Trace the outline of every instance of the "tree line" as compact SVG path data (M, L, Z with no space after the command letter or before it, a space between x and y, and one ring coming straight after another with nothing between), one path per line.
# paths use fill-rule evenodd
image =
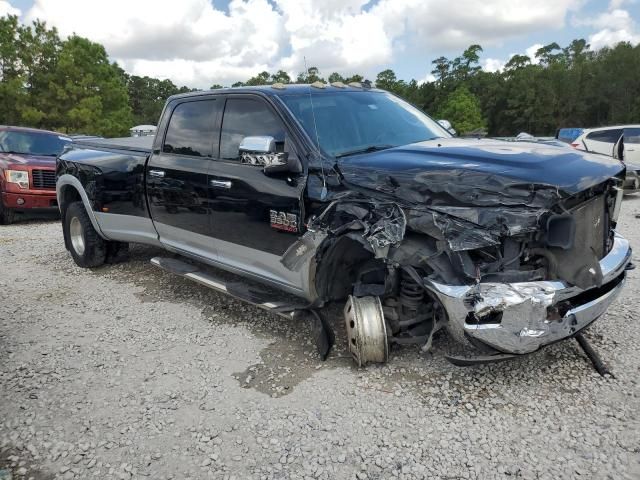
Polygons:
M536 135L551 135L560 127L582 127L640 122L640 47L623 42L613 47L592 51L584 39L576 39L563 49L555 42L540 48L532 59L524 55L514 55L499 72L486 72L480 66L481 45L471 45L459 56L452 59L440 57L431 62L434 80L429 82L399 80L393 70L387 68L376 76L375 85L399 95L436 118L447 118L460 133L483 132L496 136L511 136L523 131ZM56 30L39 21L29 26L20 24L16 16L0 17L0 123L32 126L66 132L114 136L127 135L130 127L137 124L156 124L167 96L195 90L185 86L179 87L169 80L130 75L110 60L103 46L74 34L63 41ZM335 72L324 78L317 67L312 67L293 78L285 71L265 72L230 86L325 82L367 82L364 76L358 74L347 77ZM210 88L222 88L217 83Z

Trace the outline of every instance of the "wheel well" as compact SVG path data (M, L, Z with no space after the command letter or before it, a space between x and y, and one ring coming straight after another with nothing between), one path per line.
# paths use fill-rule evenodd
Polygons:
M65 211L71 203L78 201L82 201L82 197L78 191L74 186L70 185L64 185L61 189L60 201L60 205L59 205L62 217L64 218Z
M320 297L329 300L336 300L343 299L351 294L362 265L374 258L373 253L369 251L359 242L347 236L342 236L328 241L317 258L319 262L315 278L316 291Z

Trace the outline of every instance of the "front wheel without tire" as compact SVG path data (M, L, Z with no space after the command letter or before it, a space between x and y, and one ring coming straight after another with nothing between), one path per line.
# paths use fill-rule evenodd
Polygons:
M107 245L104 239L100 237L94 228L82 202L73 202L66 210L63 221L63 230L65 241L74 260L77 265L84 268L96 267L102 265L105 261L107 250Z

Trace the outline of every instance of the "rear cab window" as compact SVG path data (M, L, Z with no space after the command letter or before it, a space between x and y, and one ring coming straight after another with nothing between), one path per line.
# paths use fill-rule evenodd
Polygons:
M222 122L220 140L220 158L226 160L240 160L239 147L243 139L248 136L272 136L276 142L276 151L283 152L286 134L284 125L280 119L263 100L256 98L231 98L227 99Z
M180 103L173 110L167 129L162 149L163 153L192 156L211 157L214 150L214 143L218 144L214 129L220 102L215 99L205 99Z

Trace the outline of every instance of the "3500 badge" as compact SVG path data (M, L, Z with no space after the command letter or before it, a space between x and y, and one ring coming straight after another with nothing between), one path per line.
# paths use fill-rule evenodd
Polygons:
M273 210L270 210L270 224L272 228L280 230L294 233L298 231L297 222L297 215L285 212L281 212Z

